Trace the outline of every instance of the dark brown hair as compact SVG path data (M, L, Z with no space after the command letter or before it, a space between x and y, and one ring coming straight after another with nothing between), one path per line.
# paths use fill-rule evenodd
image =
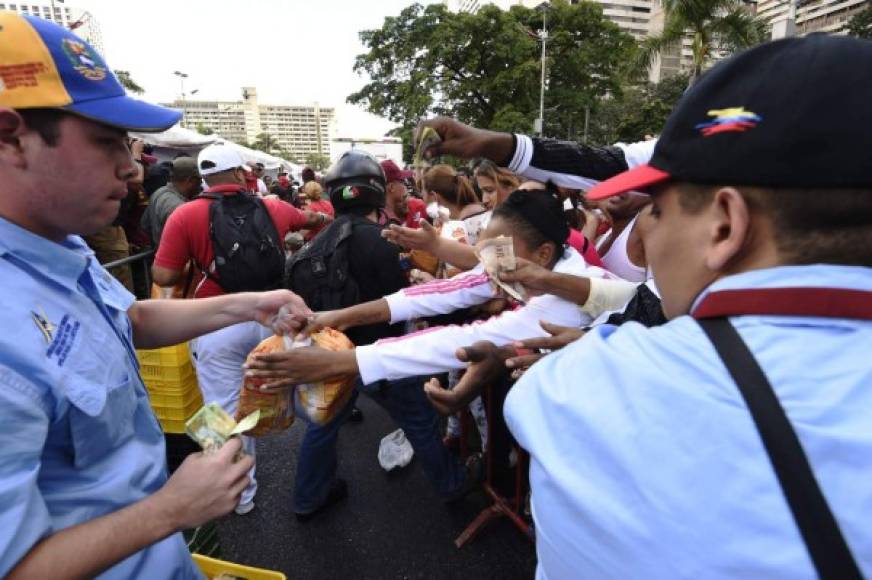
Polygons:
M58 109L40 108L35 108L31 109L16 109L16 111L24 120L27 127L38 133L44 142L51 147L56 146L60 136L60 123L69 113Z
M812 189L736 186L752 212L758 212L770 219L773 225L777 251L785 263L798 265L822 263L872 267L872 190L856 189ZM680 206L687 212L693 214L700 212L710 203L719 187L685 184L678 184Z

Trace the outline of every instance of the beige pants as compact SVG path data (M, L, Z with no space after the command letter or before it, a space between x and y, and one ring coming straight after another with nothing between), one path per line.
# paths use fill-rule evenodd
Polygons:
M120 226L109 225L92 235L84 238L90 248L94 251L99 262L104 264L129 257L129 246L124 229ZM131 269L128 264L109 270L129 291L134 292Z

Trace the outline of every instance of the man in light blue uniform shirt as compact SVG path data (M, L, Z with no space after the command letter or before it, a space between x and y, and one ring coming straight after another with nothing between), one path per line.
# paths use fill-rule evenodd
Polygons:
M46 21L0 11L0 62L18 72L0 84L0 316L0 423L4 427L0 452L0 578L200 578L179 531L231 512L248 482L251 458L233 459L241 445L234 439L215 454L190 456L171 478L167 478L163 435L152 412L139 372L133 347L152 348L181 342L228 325L251 320L267 323L287 304L296 326L310 313L300 299L288 291L235 295L203 301L138 301L99 265L79 235L93 233L113 220L136 168L126 141L126 130L158 131L176 123L179 112L130 99L95 51L65 29Z
M530 476L540 578L813 578L820 569L814 562L741 392L696 319L727 316L764 371L795 432L841 535L857 572L872 577L872 375L872 142L868 128L872 125L872 42L841 37L812 36L766 44L718 64L691 88L667 122L650 163L602 183L587 194L594 201L631 190L651 192L654 206L641 224L646 253L671 322L653 329L630 322L619 328L603 326L533 366L510 392L503 408L510 430L531 456Z

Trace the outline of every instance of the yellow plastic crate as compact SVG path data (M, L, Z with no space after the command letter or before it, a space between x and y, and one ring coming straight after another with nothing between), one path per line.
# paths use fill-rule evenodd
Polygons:
M194 369L190 362L174 366L165 366L141 365L140 369L140 373L144 380L147 384L162 385L166 386L183 382L187 380L194 375Z
M152 398L152 408L159 419L186 420L194 414L199 408L203 406L203 400L199 391L193 391L183 405L171 405L167 406L159 405Z
M209 579L214 578L222 574L226 574L247 580L287 580L287 578L283 573L231 563L193 553L192 557L202 573Z
M179 420L162 418L158 417L158 420L164 433L177 434L185 434L185 427L186 419Z
M161 395L172 396L178 398L185 398L193 391L198 391L199 387L196 375L192 370L190 374L178 381L163 381L155 379L143 378L148 391L152 396ZM168 403L159 403L163 405Z
M153 407L170 408L177 408L186 407L193 399L200 399L200 392L195 383L194 388L186 388L182 390L168 391L163 391L148 389L150 401Z
M190 352L187 343L183 343L176 345L158 349L146 350L137 350L136 353L140 363L142 366L163 367L178 367L191 362Z

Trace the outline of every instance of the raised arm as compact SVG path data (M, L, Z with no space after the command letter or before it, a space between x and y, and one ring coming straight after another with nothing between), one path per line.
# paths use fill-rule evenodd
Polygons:
M420 250L427 252L444 262L451 264L462 270L470 270L479 263L472 246L453 240L441 237L436 229L427 222L422 222L421 228L410 228L394 224L384 230L382 234L385 238L407 249Z
M464 158L485 157L529 179L544 182L551 181L560 186L576 189L588 189L597 183L650 160L656 140L602 147L592 146L575 142L501 133L474 128L447 117L440 117L420 123L418 132L429 125L439 133L442 141L429 148L424 155L428 157L449 154Z

